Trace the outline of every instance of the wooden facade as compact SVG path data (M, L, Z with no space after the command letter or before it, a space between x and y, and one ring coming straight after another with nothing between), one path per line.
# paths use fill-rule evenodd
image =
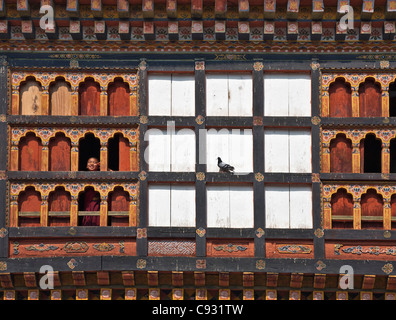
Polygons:
M318 0L284 1L169 1L25 1L0 1L0 299L9 300L381 300L396 299L395 260L396 248L396 57L393 51L396 32L395 23L396 2L392 0L355 2ZM39 6L49 3L55 7L55 29L40 29ZM354 29L347 32L339 28L342 4L349 4L355 11ZM354 288L345 290L340 285L344 265L354 268ZM40 267L50 265L54 288L40 288ZM217 157L236 167L233 175L218 171ZM93 157L96 170L89 170L88 163Z

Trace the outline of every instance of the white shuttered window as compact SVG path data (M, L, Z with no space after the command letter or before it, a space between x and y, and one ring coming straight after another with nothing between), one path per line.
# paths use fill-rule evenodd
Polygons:
M242 228L251 228L254 226L253 219L253 187L249 186L213 185L207 185L207 227Z
M208 74L206 77L206 109L207 116L252 116L253 94L252 74Z
M266 228L312 228L312 191L311 186L291 185L267 185L265 188L265 210Z
M149 102L148 111L150 116L195 116L195 80L194 75L178 74L150 74L148 77L148 104Z
M148 186L148 196L149 226L184 227L195 227L195 187L190 185L158 184L152 184Z
M206 143L206 156L207 172L218 172L219 168L217 165L217 157L220 157L223 161L235 167L235 173L244 173L253 172L253 146L252 129L227 129L223 128L219 129L212 128L207 130Z
M309 173L312 171L311 152L311 134L310 130L294 129L266 129L264 137L265 163L265 171L268 172L303 173Z
M306 74L264 74L264 116L311 116L311 76Z
M195 165L196 161L195 154L195 132L191 129L186 128L174 131L172 130L168 131L155 128L152 128L147 131L145 139L148 140L148 147L145 152L145 160L148 161L150 171L186 172L190 172L195 171Z

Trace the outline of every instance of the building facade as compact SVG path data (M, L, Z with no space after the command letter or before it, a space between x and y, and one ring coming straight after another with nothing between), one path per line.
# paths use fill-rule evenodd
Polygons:
M0 298L7 300L385 300L396 298L395 258L396 254L396 107L395 0L312 0L264 1L248 0L162 0L35 0L1 1L0 13ZM234 173L220 172L217 157L236 168Z

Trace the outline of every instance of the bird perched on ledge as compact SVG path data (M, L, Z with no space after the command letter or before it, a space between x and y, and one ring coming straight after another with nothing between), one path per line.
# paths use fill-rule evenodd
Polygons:
M218 162L217 164L220 169L221 172L233 173L234 171L234 167L230 165L223 162L219 156L218 159L217 157Z

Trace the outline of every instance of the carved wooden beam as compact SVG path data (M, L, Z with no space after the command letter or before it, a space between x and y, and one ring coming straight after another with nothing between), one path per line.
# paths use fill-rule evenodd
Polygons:
M243 286L246 287L253 287L254 285L254 273L252 272L244 272L243 275Z
M391 291L392 291L396 290L396 276L392 275L389 275L387 281L386 290Z
M37 287L37 284L35 272L24 272L23 275L26 287Z
M374 12L374 0L364 0L363 3L361 13L361 20L371 20L372 16Z
M364 275L362 285L362 289L369 290L373 289L374 287L376 276L374 275Z
M102 0L91 0L91 10L93 14L93 16L99 18L103 17L103 9Z
M130 40L131 36L131 30L129 21L119 21L119 25L118 30L120 37L121 40Z
M396 17L396 0L387 0L386 10L385 15L386 19L395 19Z
M17 11L21 17L30 17L31 15L30 10L30 6L28 0L20 0L18 1L17 2Z
M82 38L82 28L81 24L79 20L70 20L69 25L69 32L73 40L81 40Z
M129 1L127 0L118 0L117 3L117 11L120 19L121 18L129 18Z
M266 285L269 287L275 287L277 286L278 278L278 273L274 273L268 272L270 273L267 273Z
M312 3L312 19L314 20L318 20L322 19L324 12L324 4L323 0L313 0Z
M94 31L97 39L100 40L105 40L107 37L107 29L106 22L103 20L96 20L94 23Z
M227 272L220 272L219 275L219 286L226 287L230 286L229 285L229 273Z
M291 274L290 283L290 287L295 288L300 288L302 287L302 283L304 275L303 273L293 273Z
M169 40L178 40L179 38L179 32L178 21L168 21L168 34Z
M288 0L287 7L287 18L290 19L297 19L299 11L299 0Z
M34 39L36 36L35 31L35 27L32 20L22 20L21 23L21 29L23 36L24 34L25 39Z
M147 273L147 277L148 285L151 286L158 286L159 281L158 280L158 271L148 271Z
M154 0L143 0L142 5L142 10L144 19L145 18L153 18L154 16Z
M173 271L172 274L172 285L176 287L182 287L183 285L183 272L179 272Z
M12 288L14 287L12 279L10 273L4 273L0 274L0 283L2 288Z
M72 275L74 284L76 286L86 286L85 275L84 271L72 271Z
M97 274L97 281L98 285L109 285L110 283L110 279L109 272L105 271L98 271Z
M227 8L227 0L215 0L215 18L218 19L224 19L226 18Z
M275 18L276 8L276 1L272 0L264 0L264 18L267 19L273 19Z
M66 11L70 17L79 17L79 1L73 0L67 0L66 9Z
M242 19L248 19L249 17L250 8L249 5L249 0L239 0L238 2L238 6L239 18Z
M168 18L177 18L177 0L167 0L166 3L166 10Z
M134 286L135 284L134 272L132 271L122 271L122 275L123 283L124 286Z
M6 16L6 1L4 0L0 0L0 17L2 17Z
M324 289L326 284L326 274L315 274L314 279L314 288L319 289Z
M194 19L198 19L202 18L203 10L203 0L191 0L191 17Z
M154 22L152 21L143 21L143 32L145 40L151 40L155 39Z
M206 273L202 272L195 271L194 274L195 282L195 286L200 287L206 286L205 285L205 274Z

